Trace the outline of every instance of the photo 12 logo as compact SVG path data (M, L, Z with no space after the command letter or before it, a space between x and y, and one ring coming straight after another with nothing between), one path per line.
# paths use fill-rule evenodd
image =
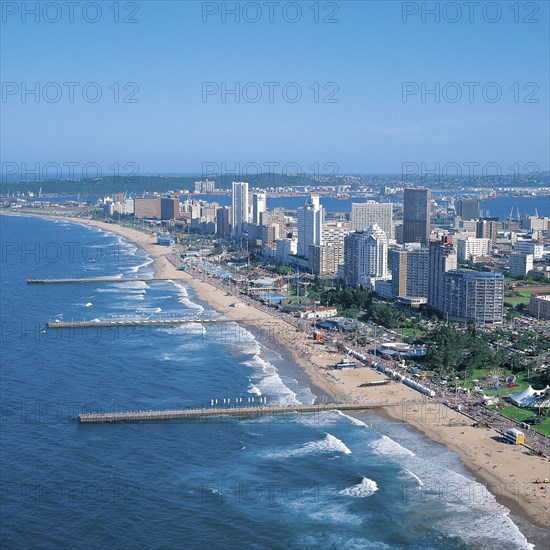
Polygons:
M336 82L329 82L323 83L315 82L310 85L303 85L297 82L256 82L252 81L244 83L238 82L210 82L202 82L202 91L201 95L203 103L218 101L222 103L260 103L296 103L308 101L315 103L325 103L329 104L340 103L337 95L340 88Z
M144 328L139 326L122 324L109 326L96 326L90 321L86 326L86 321L82 321L80 326L77 322L73 325L55 326L63 321L58 317L56 321L28 322L0 321L0 341L3 346L13 342L22 343L29 343L49 345L62 343L67 344L72 344L76 342L84 342L88 344L96 344L114 342L119 344L128 342L133 345L144 337ZM123 320L110 317L105 321L109 323Z
M202 2L201 9L202 23L242 23L246 24L261 23L285 23L294 24L304 21L316 23L331 24L339 23L338 15L340 7L337 2L289 2L267 1L229 2L210 1Z
M471 24L478 22L492 24L500 22L509 22L531 24L540 23L537 15L540 9L538 3L533 1L496 2L484 0L482 1L472 1L448 2L430 1L416 2L408 1L402 2L401 17L403 23L418 22L423 24L430 23L444 23L448 24L467 23Z
M335 483L317 484L306 484L295 482L287 482L283 483L278 481L250 482L225 481L221 482L206 482L201 487L201 501L221 504L228 503L246 503L261 502L266 503L285 502L325 502L338 495L338 488Z
M496 82L490 82L484 83L471 81L467 82L410 82L402 82L402 103L409 103L413 101L423 103L470 103L481 102L494 104L503 101L510 101L514 103L536 104L540 101L537 96L540 86L535 82L515 82L509 85L502 85Z
M19 502L28 505L44 503L95 504L122 503L135 500L139 493L139 485L134 483L116 482L102 483L83 481L75 481L65 482L53 481L48 483L31 481L19 482L13 482L5 481L0 484L0 502L3 504Z
M104 22L113 23L134 24L138 23L139 2L91 2L69 1L1 1L0 6L2 23L32 23L36 24L75 23L83 22L93 24Z
M496 162L489 162L483 163L476 161L465 161L460 163L452 161L447 163L405 162L402 163L402 178L404 182L412 177L421 181L434 181L439 182L445 179L454 178L463 178L470 182L474 182L481 177L484 180L493 180L504 176L513 177L514 181L519 181L523 178L532 178L537 176L541 173L538 164L534 162L529 162L521 163L517 162L505 167Z
M139 166L136 162L113 163L106 168L97 162L62 161L64 162L49 161L44 163L38 162L33 163L19 162L1 162L1 179L2 183L15 180L27 182L28 181L54 182L67 181L82 181L93 182L105 177L112 177L115 182L133 183L137 181L136 177L139 172Z
M208 161L202 163L202 178L220 178L221 182L225 184L229 184L233 181L246 181L252 184L260 180L262 175L268 175L268 182L275 184L276 176L281 176L284 181L289 184L294 184L298 182L301 176L307 176L315 178L322 176L332 177L338 174L339 170L339 165L335 162L323 162L325 163L314 162L304 170L300 163L292 161L283 163L276 161L265 161L260 163L254 161L243 163L237 162L230 165L224 162L216 162Z
M30 423L34 424L39 423L51 424L63 422L74 422L78 420L79 414L103 412L101 413L106 413L129 412L135 410L139 410L140 407L136 404L115 402L111 401L107 403L94 402L84 403L81 402L73 403L65 401L21 401L9 400L0 403L0 422L5 423Z
M3 81L1 87L1 103L58 103L62 102L71 103L83 102L88 103L109 102L130 104L139 102L137 95L139 91L139 85L135 82L116 82L103 85L97 82L89 81L84 83L72 81L58 82L50 81L45 83L37 82L30 83L24 82Z

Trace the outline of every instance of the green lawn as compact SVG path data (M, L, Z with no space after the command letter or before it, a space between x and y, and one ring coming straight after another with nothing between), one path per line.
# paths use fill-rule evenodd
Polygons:
M529 303L529 299L528 297L520 296L513 296L511 297L505 297L504 299L504 303L514 307L518 305L519 304L523 304L528 305Z
M486 370L475 369L472 376L466 378L465 381L463 377L457 382L460 387L474 388L473 380L478 379L486 395L497 395L503 397L512 394L518 393L531 385L536 389L540 389L545 387L546 383L539 375L531 371L529 377L527 371L516 372L512 373L511 371L503 370L502 379L504 386L497 390L487 389L485 386L484 380L487 374ZM505 378L512 374L516 376L515 384L519 385L510 388L505 385ZM454 388L454 381L450 381L449 386Z
M528 381L526 372L515 373L518 386L509 388L505 386L499 390L492 390L484 389L485 395L497 395L502 398L500 404L489 407L497 410L506 417L522 422L535 416L539 411L532 409L519 408L511 404L505 404L503 398L508 395L520 392L531 384L536 388L542 386L536 375L531 374ZM550 417L548 417L539 424L531 426L533 430L550 437ZM475 370L473 376L466 379L466 387L473 388L473 384L472 380L477 379L481 381L483 387L483 381L487 372L480 370ZM508 376L512 372L508 371L504 371L504 376ZM464 385L464 380L460 380L459 384L462 388Z
M530 300L530 296L534 293L543 292L547 291L547 287L539 287L541 288L536 288L528 290L517 290L518 296L509 296L504 298L504 302L512 306L516 306L521 303L528 305Z
M392 329L399 334L400 334L405 337L411 337L411 338L424 336L423 335L427 332L424 330L419 328L405 327L400 327L398 328Z
M536 415L538 411L531 409L527 409L519 408L513 405L508 405L502 408L498 407L490 407L493 408L497 408L500 413L507 417L515 420L521 422L531 418ZM530 425L532 430L543 434L550 438L550 417L547 417L539 424Z

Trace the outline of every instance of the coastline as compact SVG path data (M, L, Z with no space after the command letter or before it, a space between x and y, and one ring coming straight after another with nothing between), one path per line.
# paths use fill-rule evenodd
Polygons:
M237 308L229 306L239 297L225 293L210 283L197 279L187 272L176 269L167 257L174 249L154 244L152 235L128 227L92 220L62 216L35 215L38 217L63 220L89 225L122 236L146 250L153 260L157 277L183 280L191 286L196 296L230 319L238 320L249 327L258 327L257 339L269 349L271 344L285 349L292 361L302 368L315 388L330 396L350 394L355 398L378 401L385 399L392 402L419 397L417 392L397 382L380 387L358 387L365 381L381 380L385 376L368 367L339 371L328 371L326 367L338 361L340 355L324 345L316 344L301 331L280 317L247 304ZM486 428L474 428L469 418L443 405L435 403L427 406L386 407L383 411L392 420L402 422L416 429L432 440L442 444L460 456L467 470L493 494L499 503L539 528L548 529L550 525L550 487L533 483L533 479L550 477L550 462L544 458L528 455L524 448L504 444L498 441L497 432ZM548 546L548 534L540 544L541 549Z

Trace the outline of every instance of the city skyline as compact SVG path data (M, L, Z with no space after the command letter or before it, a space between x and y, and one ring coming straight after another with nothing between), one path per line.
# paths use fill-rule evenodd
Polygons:
M2 327L0 465L2 493L0 540L12 548L290 548L496 548L507 550L550 548L550 138L550 1L326 0L145 0L127 1L1 0L0 5L0 320Z

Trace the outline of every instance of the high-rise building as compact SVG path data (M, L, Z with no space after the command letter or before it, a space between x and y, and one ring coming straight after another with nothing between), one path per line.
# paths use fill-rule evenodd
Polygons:
M233 235L238 236L243 233L244 225L249 222L249 201L248 182L232 182L232 198L231 223Z
M284 235L285 223L285 210L282 208L276 208L269 211L265 211L260 213L260 226L276 226L275 235L275 240L281 239Z
M468 238L457 240L457 252L458 260L463 262L471 260L471 261L475 261L477 257L488 256L491 251L491 240L487 238L466 237Z
M423 247L409 251L408 253L407 286L407 297L413 297L417 298L421 297L426 298L428 297L429 263L429 250Z
M360 260L361 250L364 245L365 236L364 232L354 232L345 237L344 254L344 282L346 286L355 286L359 284L360 272Z
M281 263L285 264L290 263L292 255L296 254L297 250L297 241L294 239L290 239L286 238L275 241L275 245L276 243L275 259Z
M344 263L344 239L351 231L348 223L339 221L335 222L328 222L323 224L323 246L334 248L334 259L336 263L335 270L335 274L337 269L337 265Z
M344 237L350 233L349 225L346 222L325 222L322 227L322 236L323 244L319 245L310 245L309 258L309 267L311 272L320 275L335 275L338 271L338 265L344 264Z
M476 199L462 199L457 201L456 211L456 215L464 220L473 220L479 218L479 206L480 202Z
M453 270L449 270L445 275L445 283L444 287L445 299L444 314L450 320L464 322L472 320L477 323L501 324L503 320L504 310L503 302L504 298L504 276L500 273Z
M528 216L521 220L521 228L530 231L550 231L550 218L548 217L539 218L537 214L533 216Z
M429 243L429 266L428 289L428 305L443 313L445 304L445 273L449 271L457 268L457 256L456 251L453 245L451 236L445 236L439 241L433 241Z
M322 235L322 239L323 243L335 247L343 248L344 244L344 239L351 231L348 223L340 221L331 221L323 224Z
M491 240L493 246L496 242L498 229L501 224L494 220L478 220L476 227L476 238L487 238Z
M351 231L364 231L376 223L384 231L388 239L393 239L394 235L393 216L393 207L392 203L381 203L370 200L363 203L352 203L351 222Z
M429 261L429 252L427 248L421 246L416 243L412 243L405 245L405 250L392 250L392 292L394 297L405 297L428 298Z
M161 213L161 208L160 197L156 197L152 198L138 198L134 199L134 216L137 218L153 218L160 219Z
M533 254L529 254L518 252L513 252L510 257L509 265L510 275L512 277L524 277L533 269L534 265L534 258Z
M515 251L526 254L532 254L535 261L542 259L544 254L544 244L531 241L523 240L516 240L513 246L514 250Z
M530 299L529 310L530 314L538 320L543 319L550 319L550 294L531 294Z
M124 213L129 214L134 214L134 200L132 199L126 199L124 202Z
M219 236L226 236L230 235L231 231L230 218L231 220L231 210L229 206L219 207L216 213L216 234Z
M170 220L178 218L180 213L179 198L177 197L171 197L167 198L163 196L160 201L160 220Z
M303 207L298 208L298 246L297 255L308 258L310 245L318 245L322 244L324 209L320 204L318 195L310 195L309 200L305 203Z
M388 266L388 244L386 236L382 229L375 224L366 231L356 232L345 237L344 256L344 280L346 285L355 286L359 284L373 289L376 280L384 280L389 279Z
M279 229L277 225L264 225L260 226L261 232L260 230L261 240L263 244L271 243L275 241L280 238L278 229Z
M259 225L261 224L261 214L266 211L266 193L252 193L252 223Z
M211 193L215 191L215 182L207 179L204 181L199 181L195 182L194 187L195 192L198 193Z
M336 275L338 271L338 266L343 260L343 249L333 247L333 246L324 244L326 245L310 245L309 258L309 267L311 272L319 276Z
M427 246L430 233L430 201L431 197L430 190L425 188L404 189L404 209L403 232L403 243L418 242Z
M408 262L408 252L404 250L393 249L391 255L392 290L392 296L396 298L399 297L403 297L407 296L407 284Z

